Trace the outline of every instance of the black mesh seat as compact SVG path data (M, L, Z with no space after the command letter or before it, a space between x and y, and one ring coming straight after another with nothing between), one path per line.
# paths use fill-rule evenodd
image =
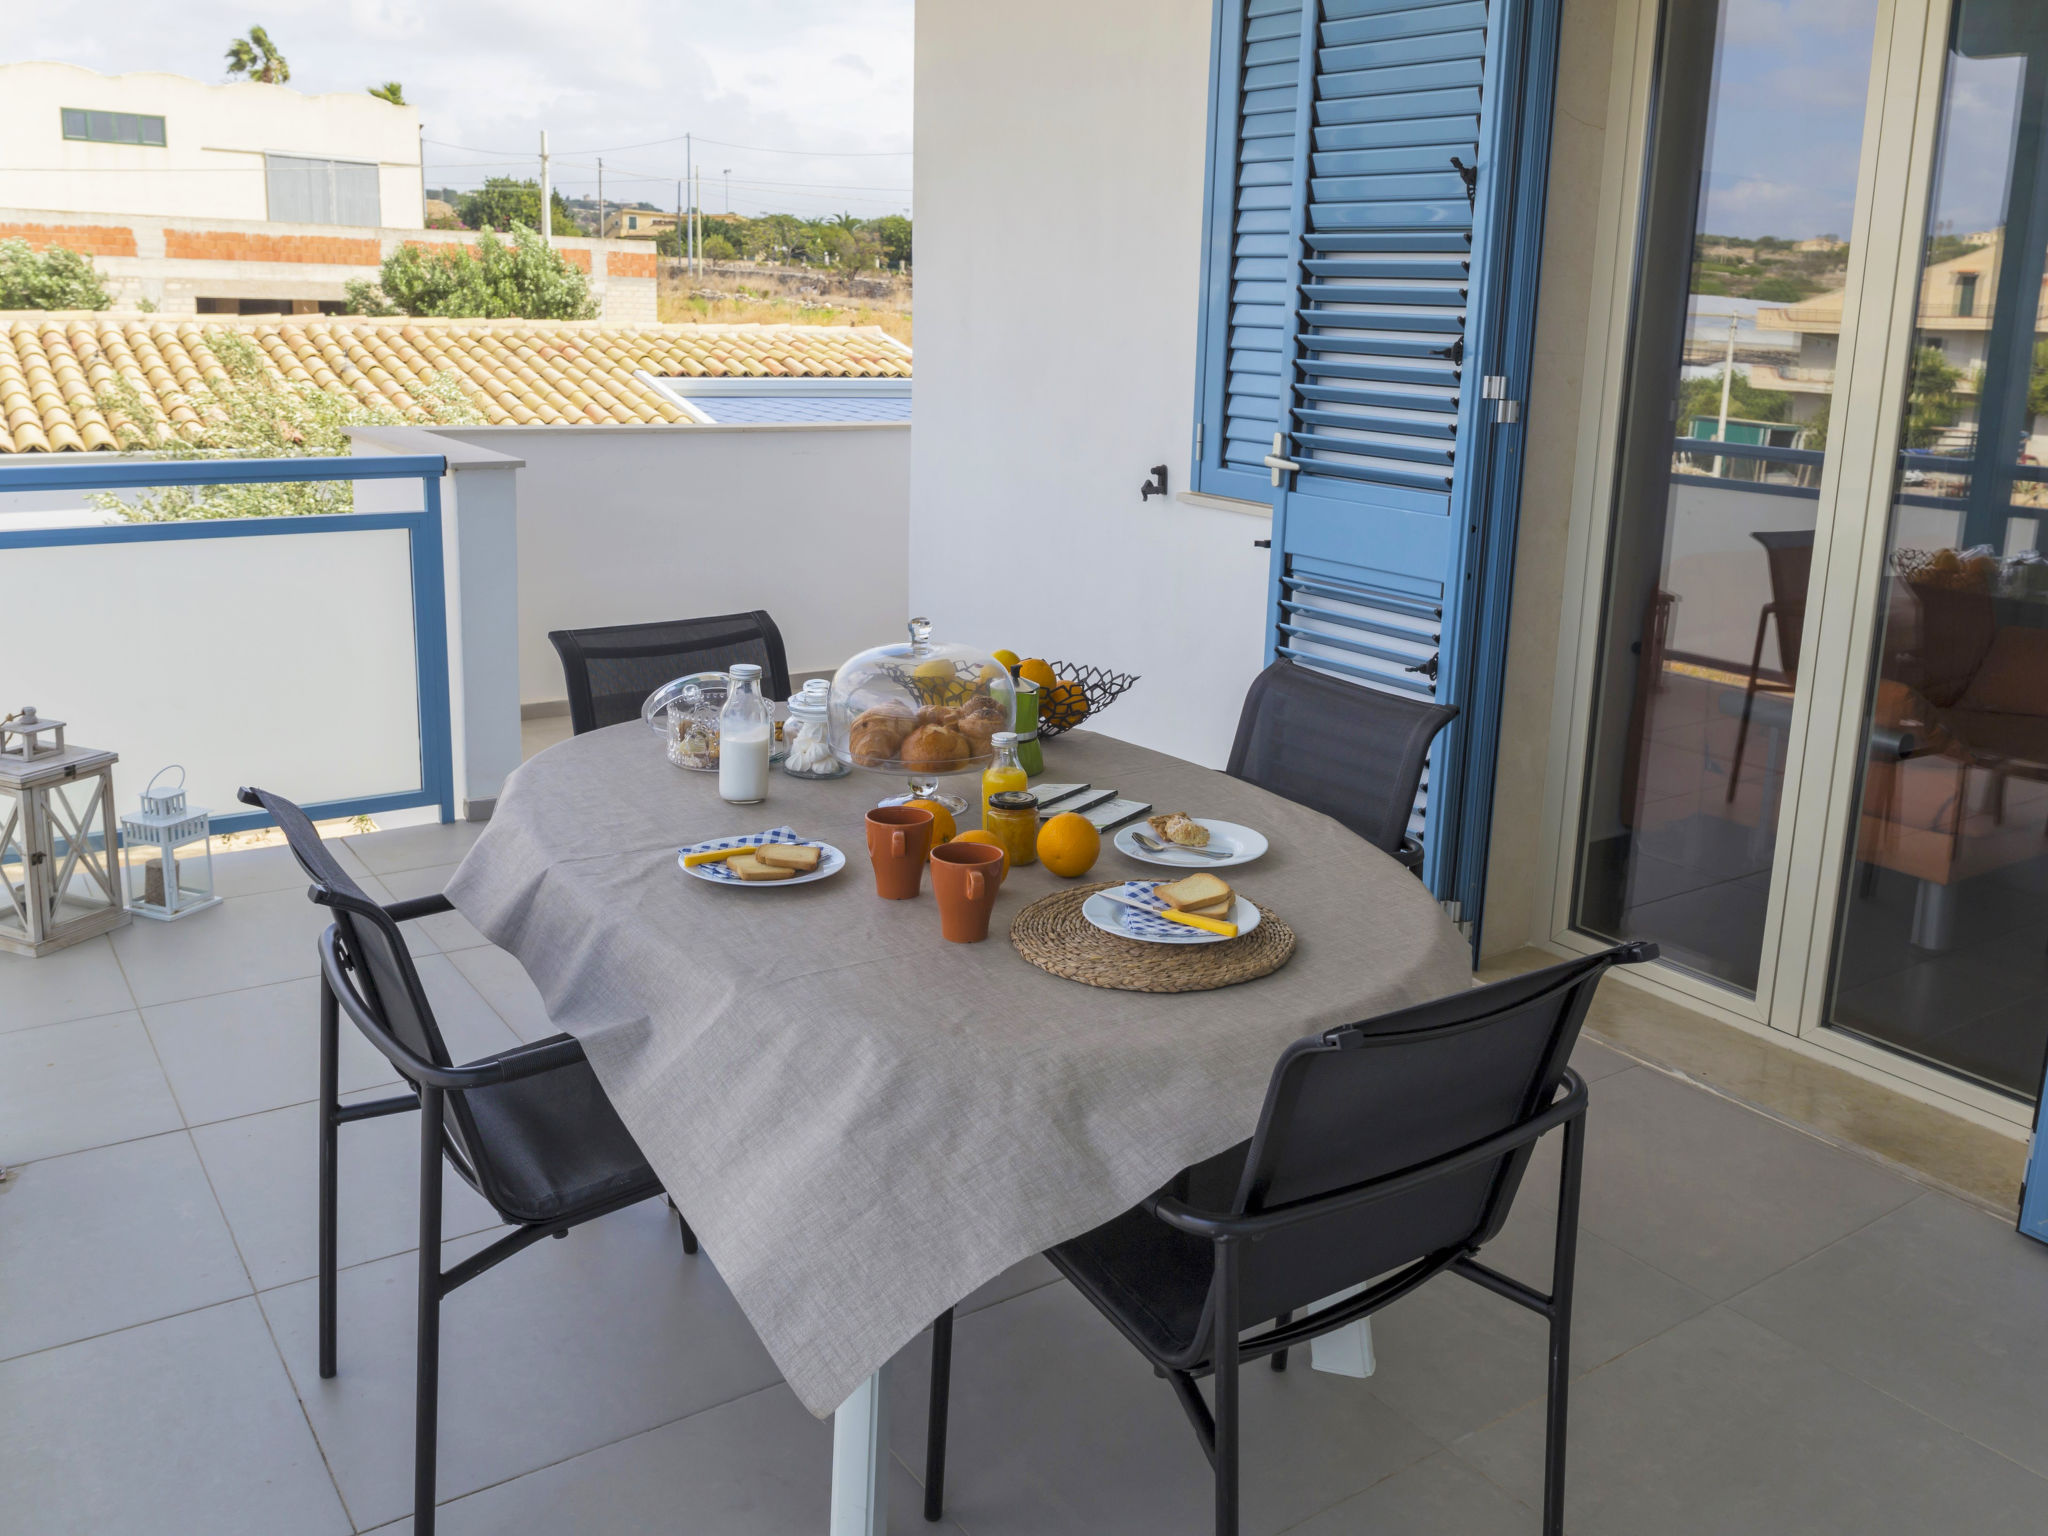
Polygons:
M1566 1064L1599 979L1611 965L1653 959L1655 945L1632 944L1300 1040L1281 1053L1251 1140L1184 1172L1135 1208L1047 1252L1046 1257L1170 1382L1214 1467L1218 1536L1238 1532L1238 1373L1242 1360L1265 1357L1284 1370L1288 1349L1370 1315L1448 1270L1546 1318L1550 1334L1544 1533L1562 1532L1566 1400L1586 1085ZM1547 1293L1489 1267L1476 1257L1503 1229L1538 1137L1557 1128L1563 1135L1554 1260ZM941 1516L953 1314L935 1323L925 1515ZM1197 1382L1211 1376L1213 1408Z
M1226 772L1330 816L1413 869L1420 869L1421 848L1405 834L1433 739L1458 713L1456 708L1344 682L1284 659L1267 667L1248 689Z
M788 665L780 632L766 611L757 611L699 618L553 632L548 635L562 660L575 735L638 718L647 695L675 678L707 670L728 671L734 663L749 662L761 666L763 694L774 701L787 700L790 690Z
M661 1184L609 1101L577 1040L561 1034L459 1066L453 1062L398 923L454 909L443 894L383 906L375 902L340 868L299 806L264 790L242 789L240 799L271 814L312 884L309 896L336 916L318 943L323 986L320 1024L319 1373L324 1379L336 1376L337 1131L345 1123L418 1109L421 1113L419 1290L414 1530L430 1536L434 1526L439 1306L446 1294L537 1240L662 1193ZM443 1157L514 1229L445 1272L441 1263ZM373 1102L342 1105L338 1098L338 1018L344 1011L413 1091ZM684 1250L695 1252L694 1235L683 1225Z

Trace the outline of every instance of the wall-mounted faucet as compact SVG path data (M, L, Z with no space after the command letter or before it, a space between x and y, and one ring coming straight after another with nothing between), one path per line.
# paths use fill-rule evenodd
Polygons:
M1147 501L1155 495L1164 496L1168 495L1168 467L1162 464L1151 467L1151 478L1141 486L1141 501Z

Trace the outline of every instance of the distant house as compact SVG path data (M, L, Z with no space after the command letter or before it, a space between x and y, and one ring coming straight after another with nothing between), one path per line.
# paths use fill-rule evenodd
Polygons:
M1798 252L1807 253L1832 254L1846 249L1846 243L1836 236L1829 234L1794 242L1793 249Z

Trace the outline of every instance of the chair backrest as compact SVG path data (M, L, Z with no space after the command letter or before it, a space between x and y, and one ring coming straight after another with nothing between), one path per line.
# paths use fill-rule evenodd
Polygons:
M1781 669L1788 681L1796 682L1802 646L1803 629L1815 536L1812 530L1753 531L1751 535L1766 551Z
M1297 1042L1281 1054L1231 1207L1236 1214L1262 1213L1405 1172L1508 1131L1547 1108L1557 1093L1599 978L1613 964L1651 957L1656 947L1637 943L1539 970ZM1336 1291L1433 1255L1470 1251L1492 1238L1504 1221L1532 1149L1524 1147L1376 1202L1279 1230L1241 1249L1242 1318L1252 1320L1303 1308Z
M1228 773L1334 818L1385 852L1400 851L1432 740L1458 712L1456 708L1343 682L1283 659L1272 664L1255 679L1246 696L1227 768Z
M549 637L562 659L575 735L638 718L648 694L673 679L700 671L728 671L735 662L750 662L761 666L763 693L772 700L786 700L790 691L788 666L780 631L765 610L689 619L550 632Z
M243 787L237 798L272 815L297 861L311 882L309 899L332 910L367 1012L400 1044L438 1067L455 1066L397 923L341 868L300 806L274 793ZM462 1092L447 1093L444 1118L460 1170L490 1198L492 1192L478 1176L488 1176L488 1159L479 1158L480 1141Z

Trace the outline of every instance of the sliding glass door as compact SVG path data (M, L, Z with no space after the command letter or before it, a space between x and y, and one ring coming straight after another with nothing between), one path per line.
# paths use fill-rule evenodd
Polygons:
M1763 961L1791 744L1800 702L1817 511L1825 476L1879 0L1668 0L1655 68L1626 373L1572 899L1572 926L1592 936L1657 940L1668 962L1733 991L1754 994Z
M1897 445L1887 505L1872 510L1883 539L1877 622L1852 744L1859 779L1846 844L1823 1022L2004 1094L2030 1101L2040 1092L2048 1037L2048 554L2048 324L2044 324L2044 258L2048 258L2048 4L2040 0L1957 0L1948 27L1938 143L1921 249L1909 366L1895 410Z

